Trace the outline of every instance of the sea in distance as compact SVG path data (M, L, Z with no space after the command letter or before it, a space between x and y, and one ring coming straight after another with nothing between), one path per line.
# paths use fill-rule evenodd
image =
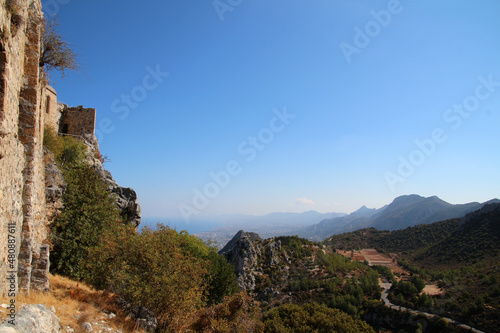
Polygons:
M222 223L216 221L210 220L195 220L187 221L183 219L155 218L147 217L149 218L143 218L139 227L139 232L146 226L154 230L155 230L158 223L165 225L179 232L184 230L191 234L195 234L200 233L205 231L209 231L213 228L219 227L223 225Z

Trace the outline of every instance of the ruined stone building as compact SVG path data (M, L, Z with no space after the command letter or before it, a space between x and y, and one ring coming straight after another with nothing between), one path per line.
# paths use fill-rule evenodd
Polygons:
M51 153L43 146L43 134L46 127L52 128L56 133L73 136L83 140L91 152L98 152L98 143L95 137L96 110L92 108L72 107L57 103L57 92L48 85L39 61L43 47L43 17L40 0L0 0L0 231L0 294L8 294L14 285L15 291L48 290L49 254L50 248L48 240L49 224L63 207L61 196L64 190L64 182ZM129 223L138 227L141 213L136 193L133 189L120 187L113 179L110 173L104 169L98 155L89 154L88 163L92 164L107 185L110 192L115 198L125 223ZM15 281L6 278L15 276Z

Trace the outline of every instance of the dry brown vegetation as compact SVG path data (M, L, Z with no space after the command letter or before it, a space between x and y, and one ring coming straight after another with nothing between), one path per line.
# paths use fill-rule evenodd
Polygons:
M21 307L26 304L45 304L48 308L54 307L56 314L61 321L63 327L70 326L76 333L84 332L80 325L87 321L100 321L104 319L107 324L116 330L120 329L124 332L145 332L141 330L134 330L136 323L131 319L126 317L117 307L114 302L117 296L106 291L97 291L83 284L58 275L50 275L50 282L51 288L50 292L31 292L29 295L21 294L17 296L16 301L17 305ZM105 317L106 312L116 314L116 317L112 319ZM10 300L5 297L0 297L0 303L6 303ZM4 319L6 314L0 312L0 319Z

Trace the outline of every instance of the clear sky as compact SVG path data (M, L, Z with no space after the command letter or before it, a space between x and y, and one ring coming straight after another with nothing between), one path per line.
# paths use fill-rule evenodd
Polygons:
M62 79L54 73L53 80L60 102L97 108L97 134L102 152L112 160L107 166L119 184L137 190L144 217L200 216L227 213L264 214L272 212L331 211L350 213L363 205L378 208L402 194L436 195L451 203L483 201L500 196L500 2L496 0L471 1L459 0L383 0L257 1L243 0L197 1L175 0L158 1L44 0L46 15L57 13L61 32L80 54L81 72L69 74Z

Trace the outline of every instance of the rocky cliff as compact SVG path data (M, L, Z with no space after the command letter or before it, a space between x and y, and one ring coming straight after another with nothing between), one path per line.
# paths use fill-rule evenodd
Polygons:
M230 263L234 266L239 288L247 291L255 296L259 299L263 299L269 294L279 294L288 279L289 266L287 265L290 261L286 250L282 249L280 240L276 240L272 238L264 240L260 238L258 234L240 230L233 238L219 253L225 256ZM267 284L262 282L269 279L273 279L273 285Z
M141 209L136 192L131 188L118 185L109 171L105 169L101 160L96 156L100 156L98 142L96 136L92 134L83 135L84 141L88 149L87 162L94 167L108 187L108 189L115 199L118 207L120 211L120 215L124 223L133 225L137 228L141 221Z

